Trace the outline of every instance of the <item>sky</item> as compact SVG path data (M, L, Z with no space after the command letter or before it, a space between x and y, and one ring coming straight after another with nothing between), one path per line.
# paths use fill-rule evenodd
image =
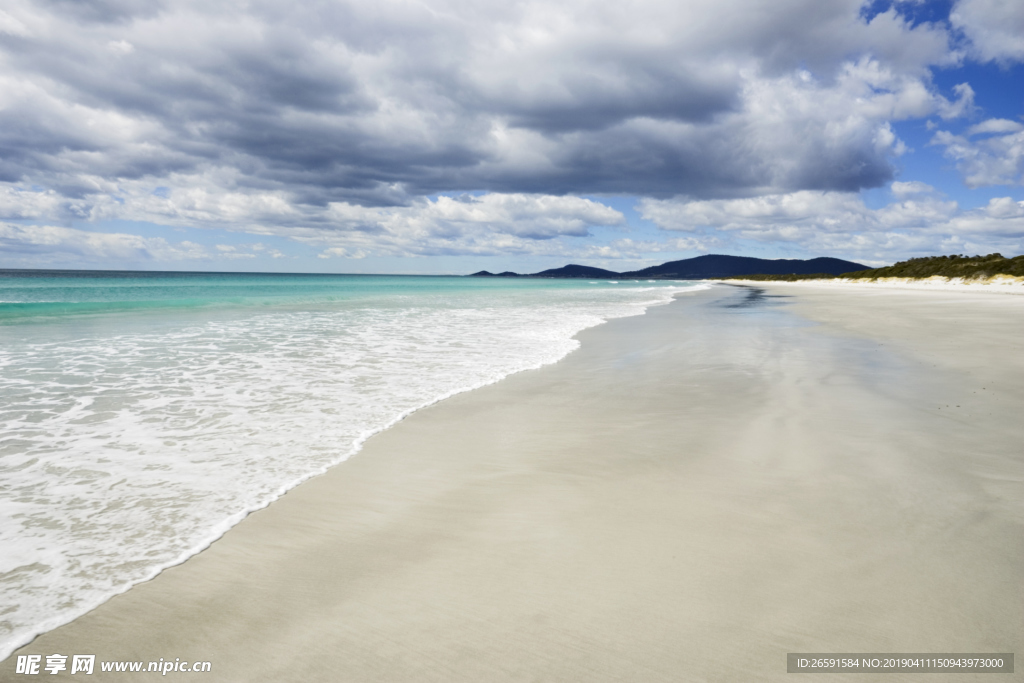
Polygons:
M482 269L530 272L577 262L621 271L711 253L777 258L839 257L876 267L912 257L942 254L1024 254L1024 3L1019 0L528 0L4 0L0 19L0 268L53 268L360 273L467 273Z

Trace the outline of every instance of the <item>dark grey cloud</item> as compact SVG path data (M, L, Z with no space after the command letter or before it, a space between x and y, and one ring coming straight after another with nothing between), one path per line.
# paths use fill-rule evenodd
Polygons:
M862 21L859 0L730 0L609 5L572 0L554 5L525 3L395 2L183 2L15 0L7 13L17 25L0 34L6 106L0 109L0 180L54 189L70 198L117 195L117 186L130 181L183 188L217 182L220 192L283 192L292 203L321 208L338 201L368 206L408 204L417 196L466 191L720 197L803 190L856 190L889 182L896 142L886 138L887 122L899 115L886 99L900 99L914 84L927 91L927 66L948 58L942 27L908 25L892 12ZM871 55L874 69L897 74L882 83L874 75L844 76L844 65ZM814 77L795 75L809 65Z

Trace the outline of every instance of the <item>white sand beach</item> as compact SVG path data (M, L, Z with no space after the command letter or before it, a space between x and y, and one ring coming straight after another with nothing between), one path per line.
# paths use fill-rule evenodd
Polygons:
M843 291L858 289L872 291L894 289L937 292L941 291L967 293L994 293L1024 295L1024 278L1006 275L998 275L986 278L950 278L939 276L924 278L908 278L886 277L871 279L866 278L850 279L841 278L789 281L770 281L773 287L805 289L809 287L816 289L829 289L838 288ZM727 281L719 280L715 282L759 286L767 283L754 280L735 279Z
M17 654L89 653L101 660L211 661L211 673L167 675L177 681L497 682L502 681L784 681L789 652L1024 652L1024 297L980 293L758 284L755 288L724 285L582 332L580 349L559 362L444 401L371 438L359 454L245 519L207 550L69 624L41 636L0 665L0 680L31 680L13 673ZM933 675L928 680L1022 680L1016 675ZM155 674L97 673L88 680L150 680ZM915 675L861 675L857 681L921 680ZM812 680L846 680L836 673Z

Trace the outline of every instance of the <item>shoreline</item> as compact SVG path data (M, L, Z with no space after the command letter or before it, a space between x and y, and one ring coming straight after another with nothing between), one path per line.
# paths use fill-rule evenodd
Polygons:
M729 280L711 280L721 284L740 284L752 286L758 286L833 287L847 288L858 287L885 290L897 289L904 290L931 291L979 292L1024 295L1024 278L1009 276L995 276L981 281L961 278L948 278L935 276L930 278L896 278L892 277L872 279L857 279L853 280L840 278L791 281L772 281L735 279Z
M981 326L1012 314L973 355L915 332L900 317L934 315L870 296L856 302L826 287L788 298L785 283L756 283L768 296L756 301L732 288L716 288L583 331L577 351L557 362L423 408L365 442L363 451L250 515L201 553L19 649L18 653L95 651L98 660L180 658L212 661L216 680L515 680L530 676L556 680L674 680L687 677L782 679L787 651L969 651L968 647L1021 650L1021 626L1010 608L1021 598L1019 461L1012 460L1021 430L1005 421L1023 405L1014 381L1023 376L1009 341L1021 321L1019 300L996 296L969 311L957 297L939 297ZM960 462L954 448L978 436L971 422L930 405L940 398L960 399L991 434L985 449ZM972 372L992 393L967 403L961 396ZM948 594L968 566L976 585L961 596ZM961 533L966 519L977 533L950 545L949 528ZM0 679L14 670L11 657L0 665ZM957 356L934 372L932 360ZM877 339L903 341L883 350ZM946 602L927 597L941 588Z
M212 526L209 533L198 542L172 560L155 565L145 577L134 579L97 601L89 601L86 607L71 617L62 616L47 623L37 631L9 649L10 653L32 643L36 638L72 622L138 585L152 581L169 568L179 566L207 549L250 515L273 504L290 491L340 465L359 454L367 440L394 427L412 414L463 393L470 392L500 382L513 375L539 369L558 362L579 348L577 342L576 346L569 349L556 358L543 360L518 368L498 377L463 386L438 395L423 403L406 410L381 426L364 431L354 440L350 449L334 459L282 484L265 500L249 505ZM582 328L579 332L625 317L642 316L651 308L671 303L672 298L644 303L639 311L602 319ZM693 287L680 290L675 296L682 296L712 286L695 282ZM575 340L575 335L568 339Z

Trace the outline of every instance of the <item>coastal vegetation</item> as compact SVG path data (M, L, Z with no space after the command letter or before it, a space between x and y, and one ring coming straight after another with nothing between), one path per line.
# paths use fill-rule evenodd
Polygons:
M886 277L913 278L926 278L936 276L951 278L982 279L999 275L1024 276L1024 256L1006 258L997 252L986 256L977 256L954 255L916 258L900 262L887 267L844 273L842 278L865 278L874 279Z
M946 278L985 279L1001 275L1006 276L1024 277L1024 255L1010 258L1003 257L999 252L983 256L952 255L916 258L898 262L892 266L848 272L837 276L843 279L860 279L901 278L923 279L937 276ZM791 281L835 278L835 275L820 273L811 275L793 274L764 274L737 276L724 279L741 279L763 281Z

